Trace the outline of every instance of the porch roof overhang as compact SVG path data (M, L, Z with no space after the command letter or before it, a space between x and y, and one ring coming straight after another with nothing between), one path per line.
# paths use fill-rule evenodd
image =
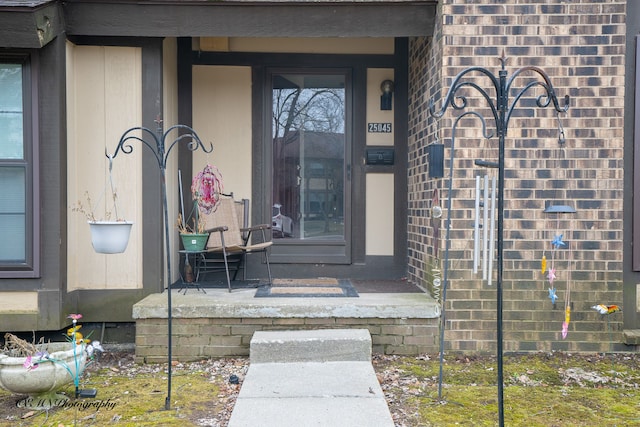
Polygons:
M64 31L64 27L61 10L57 1L53 0L0 0L0 48L40 48L44 46Z
M369 0L363 1L323 0L319 1L299 0L295 1L229 0L182 0L66 0L63 5L66 33L71 36L185 37L403 37L432 35L435 22L437 0Z

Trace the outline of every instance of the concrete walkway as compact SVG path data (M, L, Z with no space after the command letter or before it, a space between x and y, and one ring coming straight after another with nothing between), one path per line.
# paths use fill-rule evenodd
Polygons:
M250 364L229 423L229 427L305 427L309 426L344 427L394 427L387 404L371 363L371 337L367 329L341 329L336 330L282 331L257 331L253 336L250 347Z

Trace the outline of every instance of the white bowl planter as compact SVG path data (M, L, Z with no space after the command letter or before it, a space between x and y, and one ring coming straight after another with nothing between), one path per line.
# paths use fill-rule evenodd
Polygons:
M134 222L126 221L89 221L92 243L94 249L97 253L110 254L115 254L124 252L128 244L131 228Z
M34 409L46 409L56 406L61 406L69 399L66 395L57 393L60 388L69 383L73 383L76 375L80 375L83 371L87 361L87 356L83 345L76 346L75 353L71 343L66 342L62 343L52 343L36 346L39 351L47 351L51 360L44 360L38 363L37 369L27 370L24 365L27 359L26 357L11 357L0 353L0 387L14 394L24 394L30 396L18 402L19 406ZM32 356L32 361L38 361L38 356Z

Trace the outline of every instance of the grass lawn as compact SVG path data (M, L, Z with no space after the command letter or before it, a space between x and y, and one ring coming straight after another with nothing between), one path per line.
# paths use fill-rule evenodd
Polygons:
M0 390L0 426L226 426L248 365L248 358L214 359L190 363L175 363L173 367L171 409L165 410L167 391L166 365L136 365L131 353L105 353L97 362L89 366L82 380L81 388L95 388L99 391L95 399L71 399L67 406L47 411L31 410L15 406L23 397ZM504 356L504 398L505 426L640 426L640 354L592 355L570 355L562 353ZM447 355L443 368L442 398L439 398L439 361L436 355L409 357L374 355L373 363L397 427L442 426L496 426L498 418L497 411L496 362L493 356ZM234 374L240 378L240 384L234 384L229 380ZM63 390L72 397L74 388L68 387Z

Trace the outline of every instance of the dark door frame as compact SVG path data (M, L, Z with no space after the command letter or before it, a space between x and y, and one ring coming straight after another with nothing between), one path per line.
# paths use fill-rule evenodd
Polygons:
M223 65L252 67L252 178L253 186L251 223L263 223L271 220L270 189L264 181L264 108L271 108L271 99L265 99L266 74L268 68L350 68L352 72L353 98L353 125L351 201L352 207L352 236L360 236L351 241L351 264L274 264L274 274L289 277L327 275L336 277L387 278L405 277L407 269L407 161L408 67L408 38L399 38L395 40L394 54L383 55L379 54L299 54L232 52L204 52L191 50L190 38L184 38L179 45L179 68L185 71L180 80L190 74L185 63L191 67L195 65ZM394 143L396 160L393 166L368 166L364 164L366 149L366 115L365 102L368 68L385 68L394 69L395 80L394 103ZM394 195L386 202L395 205L394 256L376 256L366 255L365 238L366 217L365 208L366 173L394 173ZM191 84L180 84L180 123L189 124L190 112ZM187 170L181 159L180 168Z
M287 240L274 239L274 243L270 257L271 263L310 263L351 264L352 233L351 220L352 207L351 203L352 197L351 180L353 135L354 121L353 123L354 94L352 83L352 71L351 67L335 68L320 67L316 68L283 67L265 68L264 78L262 82L264 103L263 118L264 127L261 131L261 138L263 145L263 157L260 161L264 165L263 170L262 182L267 188L268 194L264 201L267 205L262 207L266 212L270 212L272 203L270 195L273 190L273 177L272 110L272 75L281 73L294 74L328 74L343 75L345 79L345 145L343 174L344 190L344 227L344 240Z

